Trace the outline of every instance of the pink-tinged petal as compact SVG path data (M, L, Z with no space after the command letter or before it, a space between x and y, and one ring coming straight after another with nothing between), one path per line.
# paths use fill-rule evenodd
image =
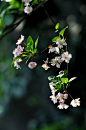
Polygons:
M32 69L36 67L37 65L37 63L35 62L30 62L28 65L29 68Z
M56 44L60 44L58 43L61 42L58 38L56 41Z
M59 68L60 68L60 64L56 64L56 67Z

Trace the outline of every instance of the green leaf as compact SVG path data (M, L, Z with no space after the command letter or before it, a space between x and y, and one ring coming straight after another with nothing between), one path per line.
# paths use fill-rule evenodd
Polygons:
M57 39L61 40L61 37L57 36L58 37L54 37L52 40L52 42L56 42Z
M61 85L62 84L56 84L55 88L57 91L62 90Z
M30 35L27 40L27 46L29 46L32 50L33 48L34 43L32 37Z
M68 27L69 26L66 27L60 31L60 35L63 36L65 31Z
M61 81L64 83L68 83L68 78L61 78Z
M50 82L49 85L56 86L56 83Z
M24 49L27 51L31 51L31 46L29 46Z
M32 53L36 53L37 52L37 48L36 48L32 50Z
M76 79L78 77L74 77L70 79L69 82L70 82Z
M35 4L39 4L38 1L39 0L35 0L30 4L34 5Z
M35 42L35 48L37 48L38 41L39 39L39 35Z
M20 3L18 1L14 0L13 0L9 2L10 5L16 8L20 8Z
M21 57L23 57L28 56L26 54L22 54Z
M57 23L55 27L55 29L59 29L59 23Z

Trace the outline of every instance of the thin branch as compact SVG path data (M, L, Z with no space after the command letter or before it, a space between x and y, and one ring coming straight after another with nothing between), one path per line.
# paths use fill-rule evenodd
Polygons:
M7 35L13 31L23 20L25 20L28 15L25 16L18 22L8 27L8 29L11 28L11 29L1 36L0 35L0 40ZM35 11L39 8L45 3L49 0L46 0L42 2L36 7L34 9L29 15L29 16Z

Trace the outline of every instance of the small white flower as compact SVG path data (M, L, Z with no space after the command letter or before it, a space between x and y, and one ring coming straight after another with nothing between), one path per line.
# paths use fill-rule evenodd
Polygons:
M35 62L30 62L28 65L29 68L32 69L36 67L37 65L37 63Z
M53 66L55 66L55 64L57 68L61 68L60 67L61 60L59 55L58 57L55 57L55 59L52 59L51 64Z
M47 65L48 63L48 57L46 61L43 60L45 64L42 65L42 67L46 70L49 68L51 68Z
M15 66L17 70L18 69L20 68L21 70L21 67L17 64L23 60L20 58L18 59L14 62L14 68Z
M20 39L19 37L17 44L16 42L16 46L17 45L21 44L24 39L24 36L22 34Z
M13 50L14 58L21 55L24 48L25 47L21 47L21 45L18 45L17 48L16 48Z
M50 68L47 64L43 64L42 67L46 70Z
M64 99L67 99L68 98L68 94L64 94Z
M48 54L49 53L51 52L51 53L55 51L56 50L55 47L54 47L50 45L49 47L48 45L49 50Z
M56 95L51 95L50 97L54 104L57 103L57 97L54 96Z
M32 8L32 7L27 6L24 8L24 12L28 14L31 13L33 9Z
M66 47L67 43L66 44L63 38L61 41L58 39L57 38L56 43L58 45L58 49L59 47L60 49L64 47L62 46L65 45Z
M57 106L59 109L64 109L62 108L67 109L69 106L63 103L59 103L61 104Z
M49 85L51 90L52 94L55 95L55 93L57 90L51 85Z
M55 47L55 51L58 53L60 53L59 48L57 47Z
M66 63L69 63L69 61L72 57L72 55L70 53L69 55L67 51L65 52L60 56L62 57L61 60L64 61L64 59Z
M73 99L70 104L71 105L74 107L80 106L80 102L79 99L81 98L77 98L78 99L73 100L75 99Z

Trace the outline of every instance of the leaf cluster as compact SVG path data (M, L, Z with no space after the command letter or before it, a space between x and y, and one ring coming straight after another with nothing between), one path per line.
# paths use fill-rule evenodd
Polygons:
M49 75L48 80L52 82L48 83L56 88L55 89L59 91L64 90L65 90L66 87L66 90L69 85L70 87L70 82L74 80L75 79L77 78L75 77L74 77L69 80L67 77L67 70L62 71L64 70L60 71L59 74L60 75L54 76L50 76Z

